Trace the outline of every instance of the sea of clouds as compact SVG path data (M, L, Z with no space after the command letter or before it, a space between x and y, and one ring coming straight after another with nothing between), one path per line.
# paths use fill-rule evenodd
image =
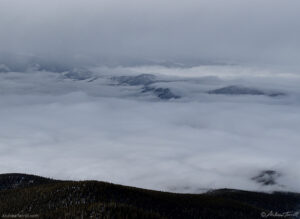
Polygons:
M229 188L264 191L279 190L300 192L299 156L300 130L300 87L300 75L286 72L278 72L237 66L219 65L187 68L170 68L158 66L100 68L73 70L73 75L68 72L51 72L37 68L31 68L24 72L11 72L7 67L0 75L0 172L16 172L29 173L62 179L74 179L79 180L92 179L158 190L199 193L208 189ZM142 85L132 86L120 83L112 78L120 76L133 76L141 74L154 74L157 80L152 86L167 88L182 98L161 99L150 92L142 93ZM262 95L227 95L207 94L208 91L230 85L239 85L267 91L283 92L285 95L273 97ZM265 185L252 179L266 169L278 172L274 185Z

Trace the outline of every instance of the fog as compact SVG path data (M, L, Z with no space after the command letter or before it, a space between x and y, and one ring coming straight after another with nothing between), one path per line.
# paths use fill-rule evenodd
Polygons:
M300 107L299 70L300 32L299 19L300 2L296 0L226 0L154 0L150 1L130 0L54 0L50 1L30 0L0 0L0 172L19 172L36 174L61 179L92 179L165 191L200 193L215 188L230 188L263 191L283 190L300 192L299 157Z
M122 1L112 0L87 1L83 0L46 1L30 0L25 1L11 0L0 0L0 26L1 30L0 43L2 62L9 63L13 66L18 63L37 62L46 65L129 65L174 62L186 65L195 65L211 63L221 63L257 65L264 65L298 69L300 42L299 15L300 3L296 0L285 1L281 0L247 0L243 1L235 0L224 1L220 0L190 0L186 1L162 0L145 1L131 0Z
M10 72L0 74L0 128L1 172L24 172L62 179L93 179L159 190L181 192L203 192L209 189L230 188L265 191L281 190L288 191L300 191L299 160L299 135L300 127L299 106L300 94L299 85L300 79L297 74L288 76L277 73L262 74L263 70L244 69L234 66L193 67L185 70L160 67L96 68L86 72L89 76L85 80L76 78L73 74L41 71L30 71L24 73ZM158 80L149 86L170 88L176 95L180 95L180 99L160 99L150 92L142 93L142 85L120 84L113 79L121 75L134 75L153 72ZM284 92L284 96L246 95L226 95L208 94L207 91L228 85L236 85L252 87L258 89ZM272 185L265 185L252 179L264 170L277 171L279 176Z

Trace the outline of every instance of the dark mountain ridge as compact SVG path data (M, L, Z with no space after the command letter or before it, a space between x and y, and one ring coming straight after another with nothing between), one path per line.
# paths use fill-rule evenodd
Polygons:
M142 189L131 187L96 181L61 181L32 175L20 174L2 174L0 177L1 188L0 195L0 213L2 216L17 215L34 215L40 218L261 218L261 213L278 212L294 212L296 215L299 208L300 198L300 194L276 192L271 194L227 189L215 190L202 194L179 194Z
M213 90L208 91L209 94L214 94L233 95L262 95L271 97L284 96L285 94L281 92L268 92L260 90L255 88L251 88L242 86L231 85L231 86L224 87Z

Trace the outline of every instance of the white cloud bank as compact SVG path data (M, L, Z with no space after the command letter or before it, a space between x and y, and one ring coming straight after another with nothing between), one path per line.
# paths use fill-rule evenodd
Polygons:
M272 77L262 77L261 70L258 75L253 69L242 69L245 73L242 78L237 75L224 76L224 72L239 72L242 68L221 66L181 69L181 78L173 75L180 70L165 68L139 68L93 69L94 81L85 80L79 81L64 78L62 74L49 72L0 73L0 172L24 172L64 179L94 179L153 189L182 192L200 192L204 189L212 189L225 187L254 190L279 190L300 191L299 157L300 129L300 117L299 113L300 101L299 77L276 74ZM123 86L113 85L109 77L115 75L145 73L160 73L164 80L154 85L170 88L183 98L172 100L160 100L149 94L140 94L141 86ZM211 95L204 92L221 86L236 84L268 90L278 90L288 95L276 97L243 95L239 96ZM274 170L281 173L276 185L264 186L250 179L264 170Z

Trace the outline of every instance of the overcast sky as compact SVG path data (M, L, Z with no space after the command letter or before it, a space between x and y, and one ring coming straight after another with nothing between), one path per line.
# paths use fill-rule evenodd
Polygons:
M190 0L183 1L173 0L96 0L53 0L49 1L31 0L22 1L16 0L0 0L0 51L1 55L10 53L12 59L16 60L15 53L24 57L37 56L49 62L93 64L122 63L138 63L145 60L155 61L172 60L185 63L196 62L215 62L244 63L254 65L266 64L279 66L296 65L300 57L300 30L299 19L300 1L296 0Z

